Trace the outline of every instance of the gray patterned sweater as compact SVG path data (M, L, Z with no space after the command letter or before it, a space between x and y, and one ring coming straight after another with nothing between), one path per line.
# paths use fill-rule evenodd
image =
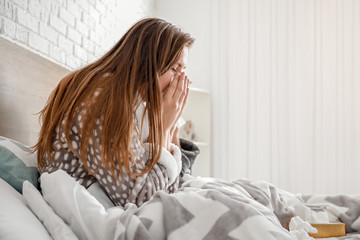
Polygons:
M100 118L97 122L89 143L87 161L89 167L95 174L89 174L80 158L80 145L82 122L81 123L82 112L80 111L76 117L70 132L70 137L71 143L66 141L64 130L64 123L61 131L61 138L57 139L59 128L54 136L54 155L55 161L51 161L49 157L45 156L46 163L45 167L39 169L40 173L47 172L51 173L59 169L64 170L86 188L95 182L98 181L115 205L119 205L123 206L130 201L138 206L149 200L154 193L159 190L163 190L169 193L175 192L179 185L180 173L190 173L192 164L199 150L193 143L181 140L181 144L185 148L181 150L174 144L171 145L172 154L163 147L160 159L151 171L134 179L123 169L123 174L115 179L111 172L100 163L101 159L101 149L100 138L102 131L102 127L100 123ZM148 121L145 115L142 136L144 144L141 144L138 132L134 129L132 137L131 150L137 163L130 166L134 173L141 172L144 168L149 158L150 143L146 143L148 136ZM144 113L144 105L141 104L134 112L135 116L135 127L140 130L141 120ZM73 152L68 148L70 143L75 151ZM120 172L120 167L117 165L116 171ZM64 147L61 149L60 141Z

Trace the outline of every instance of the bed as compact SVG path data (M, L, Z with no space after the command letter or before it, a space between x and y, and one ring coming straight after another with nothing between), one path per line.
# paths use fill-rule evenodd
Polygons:
M37 113L44 105L48 96L59 80L69 71L0 37L0 133L0 239L153 239L262 239L311 239L307 232L314 230L307 222L345 222L348 236L330 239L360 239L360 214L360 195L348 195L328 196L320 195L304 196L283 191L270 183L256 180L240 179L231 182L219 179L195 177L186 174L181 190L173 195L161 191L157 192L150 201L140 207L130 203L123 207L115 207L98 184L93 184L89 189L85 189L66 173L61 171L39 176L36 165L36 155L27 147L35 144L39 128Z

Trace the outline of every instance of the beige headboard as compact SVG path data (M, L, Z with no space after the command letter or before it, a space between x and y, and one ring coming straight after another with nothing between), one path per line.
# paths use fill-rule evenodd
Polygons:
M32 145L36 143L40 127L39 119L37 114L44 106L51 91L55 88L57 84L64 76L71 71L62 67L9 41L0 37L0 135L20 141L28 145Z

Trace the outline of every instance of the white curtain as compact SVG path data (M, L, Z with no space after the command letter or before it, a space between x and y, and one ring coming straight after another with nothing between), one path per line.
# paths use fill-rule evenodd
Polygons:
M212 72L213 138L212 164L214 176L229 179L234 179L243 177L269 181L276 185L292 192L312 193L360 193L360 0L212 0L213 31L211 41L213 48Z

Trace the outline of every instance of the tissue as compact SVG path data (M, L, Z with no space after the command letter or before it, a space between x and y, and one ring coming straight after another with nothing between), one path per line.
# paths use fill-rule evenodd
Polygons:
M307 234L309 233L317 233L317 229L313 227L307 222L304 221L298 216L292 218L289 225L289 229L290 233L294 240L310 240L314 239Z

